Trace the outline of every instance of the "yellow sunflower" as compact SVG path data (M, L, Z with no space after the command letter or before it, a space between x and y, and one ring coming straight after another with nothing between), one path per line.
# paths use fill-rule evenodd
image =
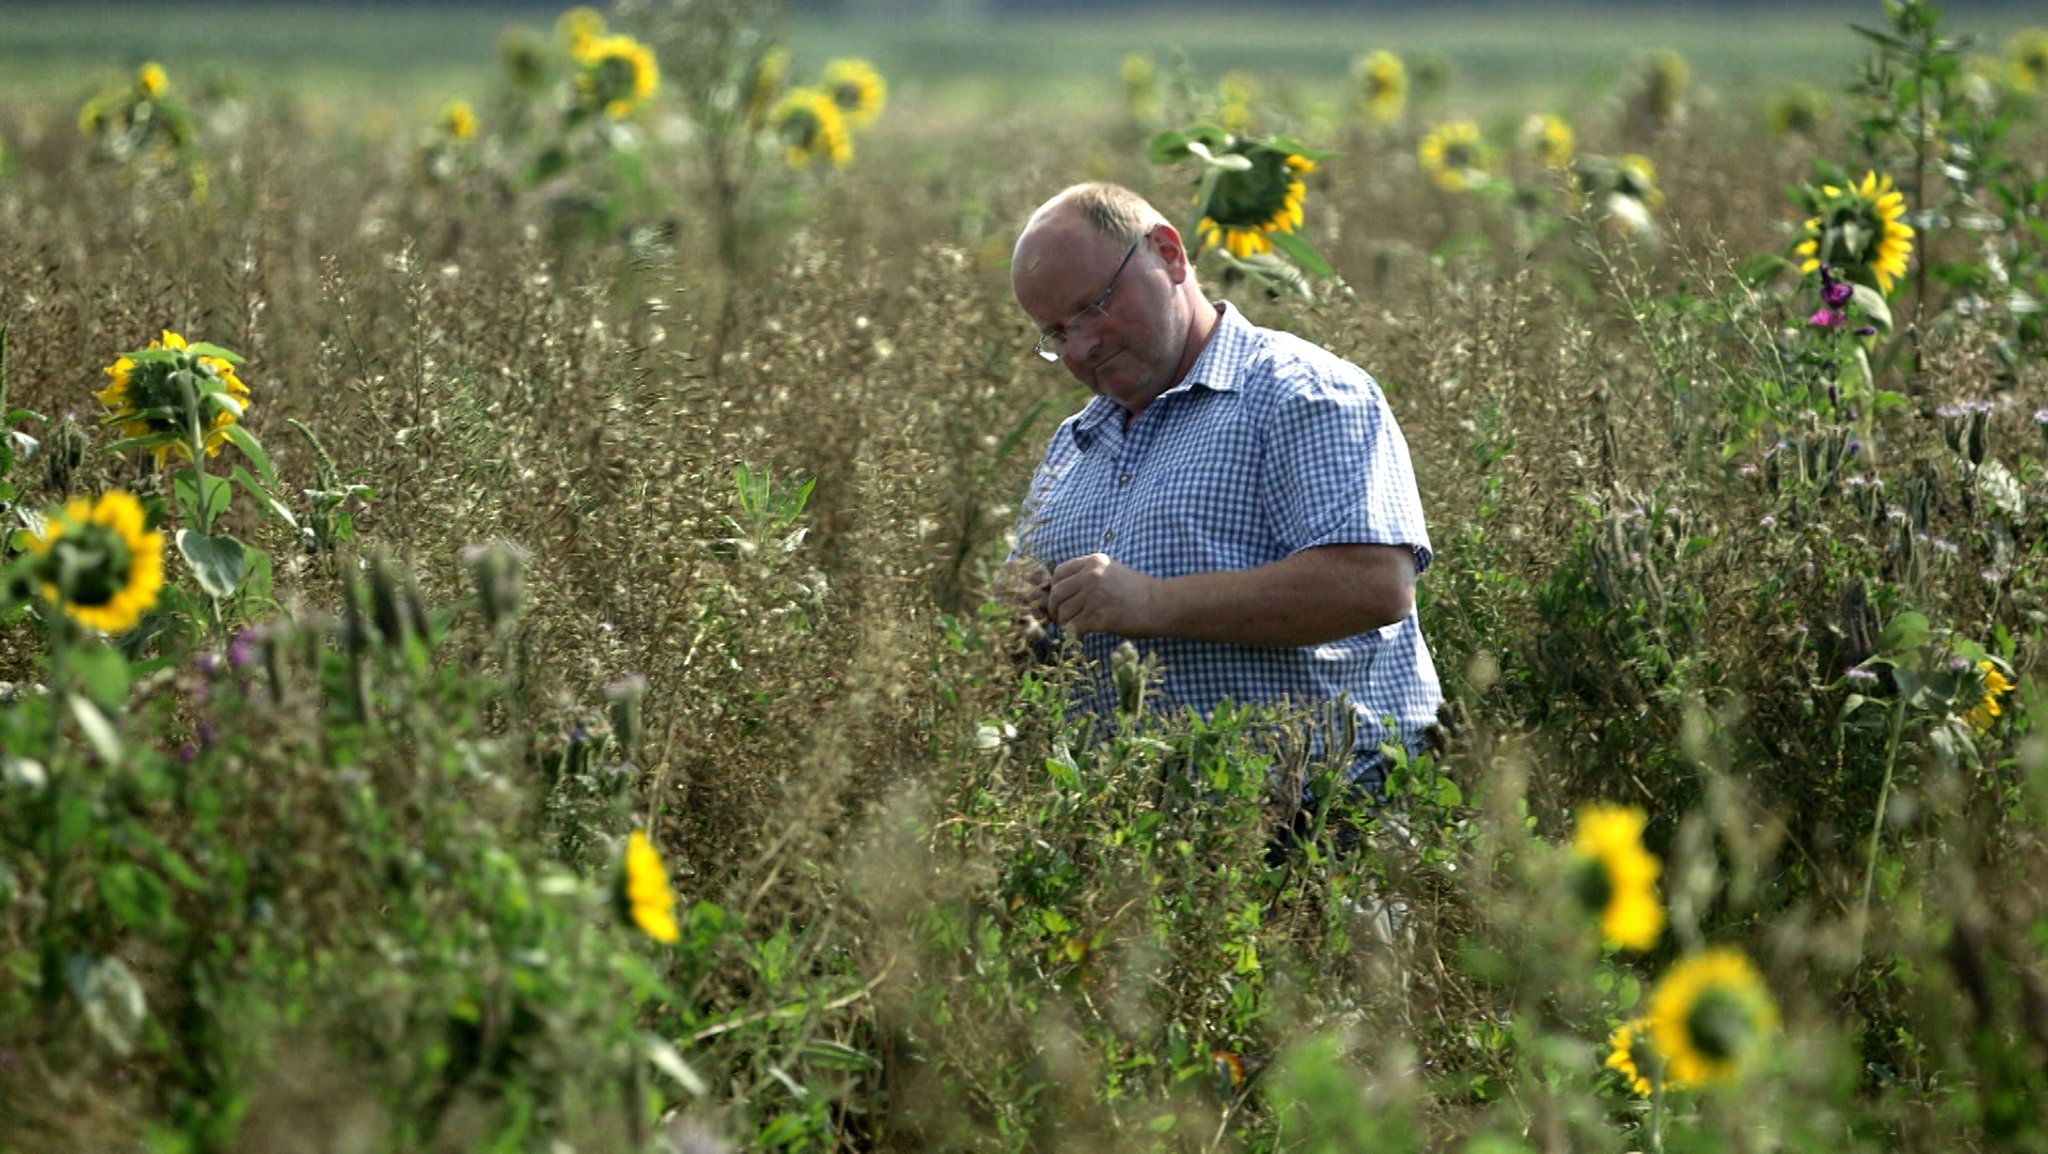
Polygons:
M747 88L746 120L750 128L757 129L765 123L768 114L783 91L786 84L792 56L788 49L778 45L769 48L757 59L750 73Z
M1205 214L1197 227L1198 243L1203 250L1220 246L1241 260L1272 251L1271 235L1294 232L1302 226L1306 189L1301 177L1317 167L1308 158L1250 140L1238 140L1225 151L1248 157L1252 166L1245 171L1225 173L1215 182Z
M770 127L784 146L785 161L793 168L805 168L820 160L843 169L852 159L851 136L839 107L828 94L812 89L798 87L786 94L769 117Z
M1641 845L1641 835L1648 819L1641 809L1596 803L1580 810L1571 852L1571 882L1584 907L1598 915L1602 938L1610 945L1641 952L1654 947L1666 921L1655 887L1661 868L1659 861Z
M2003 713L1998 698L2008 693L2015 687L1991 661L1978 661L1977 667L1984 677L1983 695L1976 705L1965 715L1965 719L1979 732L1987 731Z
M1651 998L1650 1032L1657 1051L1665 1060L1670 1085L1697 1087L1727 1082L1739 1078L1763 1051L1779 1020L1775 1005L1758 972L1744 954L1732 948L1717 948L1686 959L1673 967L1658 984Z
M1219 108L1218 121L1226 130L1234 134L1242 134L1250 129L1256 117L1254 106L1259 94L1259 85L1255 75L1245 70L1233 70L1223 76L1218 85Z
M663 862L645 833L635 829L629 836L619 881L618 898L625 916L636 926L655 940L665 943L674 943L681 937L675 915L676 900Z
M1140 121L1157 120L1163 109L1158 89L1155 63L1149 55L1134 51L1125 55L1119 66L1119 74L1124 89L1127 107L1132 117Z
M2017 33L2010 42L2008 54L2012 84L2018 90L2029 93L2048 92L2048 28L2028 28Z
M824 67L818 87L830 97L848 123L855 129L867 128L879 115L886 100L886 85L883 79L868 62L858 59L844 58L831 61Z
M111 634L128 631L156 604L162 584L162 533L147 531L141 503L129 492L114 490L101 495L96 503L80 497L70 501L26 539L28 551L36 557L32 571L44 595L82 626Z
M94 395L111 410L105 423L120 425L123 438L160 436L165 439L149 448L160 468L171 451L190 460L190 424L196 419L204 428L203 446L208 456L216 456L230 438L228 431L248 409L250 391L237 375L233 355L209 345L191 350L182 335L165 329L160 340L152 341L148 350L122 355L102 372L113 382ZM189 392L179 383L180 374L189 374L195 387ZM158 351L177 355L153 356Z
M1605 1067L1619 1072L1627 1088L1639 1097L1649 1097L1653 1091L1653 1080L1661 1063L1650 1039L1650 1019L1639 1018L1617 1027L1610 1039L1609 1052L1603 1063Z
M1525 153L1548 169L1563 170L1571 167L1575 146L1575 135L1570 125L1559 117L1549 114L1532 114L1523 125L1518 139Z
M477 129L477 117L471 105L467 101L457 100L444 105L440 117L440 126L447 136L456 140L468 140L475 136Z
M597 35L578 42L572 52L579 66L576 83L581 106L588 111L599 112L612 119L625 119L650 98L658 87L658 68L652 49L626 35Z
M1890 177L1868 172L1860 184L1841 186L1826 184L1805 193L1817 210L1803 225L1804 238L1794 247L1804 273L1813 273L1825 262L1840 279L1865 279L1886 295L1907 271L1915 230L1903 221L1906 211L1903 194L1894 189Z
M1418 156L1423 169L1440 188L1452 192L1461 192L1482 182L1487 178L1487 152L1478 127L1472 120L1459 120L1442 124L1425 136L1419 147Z
M560 41L568 45L573 53L580 54L590 42L606 35L608 30L607 24L601 13L587 6L577 6L564 11L555 23L555 34Z
M146 98L154 98L161 95L166 90L168 83L167 74L160 64L152 61L144 64L138 70L136 80L138 90Z
M1615 191L1637 201L1653 212L1664 204L1664 195L1657 183L1657 171L1653 162L1646 156L1631 153L1622 155L1616 162Z
M1368 120L1375 124L1386 124L1397 120L1405 111L1409 88L1408 74L1400 58L1393 53L1382 49L1363 55L1353 64L1353 75L1358 86L1360 105Z
M1832 115L1832 105L1826 94L1812 85L1799 83L1773 96L1769 102L1766 112L1767 123L1773 135L1780 138L1795 136L1811 140L1816 138Z

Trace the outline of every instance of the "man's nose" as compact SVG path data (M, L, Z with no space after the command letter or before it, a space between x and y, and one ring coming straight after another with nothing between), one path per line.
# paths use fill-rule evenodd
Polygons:
M1091 325L1071 325L1062 353L1069 368L1076 371L1084 369L1092 362L1096 349L1100 342Z

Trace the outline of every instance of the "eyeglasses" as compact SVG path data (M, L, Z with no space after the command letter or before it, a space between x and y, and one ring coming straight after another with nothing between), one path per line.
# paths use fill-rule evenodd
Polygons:
M1140 237L1127 250L1101 295L1094 303L1078 312L1062 324L1043 330L1033 350L1038 357L1047 362L1056 362L1060 359L1072 329L1092 317L1104 315L1118 280L1144 239Z

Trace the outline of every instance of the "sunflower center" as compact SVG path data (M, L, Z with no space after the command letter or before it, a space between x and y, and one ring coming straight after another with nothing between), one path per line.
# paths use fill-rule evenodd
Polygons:
M1211 195L1208 216L1222 226L1254 230L1263 228L1286 210L1290 188L1294 181L1293 170L1288 166L1286 154L1271 149L1260 149L1246 154L1253 164L1249 170L1227 174L1219 180Z
M1588 857L1575 868L1571 877L1571 889L1586 909L1596 912L1604 912L1615 896L1616 889L1611 875L1603 862L1598 857Z
M108 604L128 585L132 563L129 547L119 533L103 525L89 524L69 528L52 543L44 564L44 576L68 603L86 607L100 607Z
M1709 986L1698 998L1686 1016L1685 1022L1687 1034L1694 1047L1703 1057L1716 1062L1732 1062L1744 1052L1753 1032L1750 1011L1743 999L1729 989Z

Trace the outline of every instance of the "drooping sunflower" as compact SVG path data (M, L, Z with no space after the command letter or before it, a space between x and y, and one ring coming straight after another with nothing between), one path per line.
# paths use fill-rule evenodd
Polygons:
M867 61L853 58L843 58L828 62L822 72L818 87L830 97L849 125L857 129L867 128L878 117L886 101L886 85L882 77Z
M1358 87L1360 106L1368 120L1375 124L1387 124L1399 119L1406 107L1409 89L1408 72L1398 56L1382 48L1361 56L1353 64L1353 75Z
M1987 660L1977 662L1977 668L1983 678L1983 693L1978 702L1965 715L1965 719L1979 732L1988 731L2003 712L1998 698L2012 691L2014 685L1995 664Z
M477 129L477 117L472 107L467 101L455 100L446 104L442 110L439 122L444 133L453 140L469 140L475 136Z
M2009 45L2008 55L2012 86L2021 91L2031 93L2048 92L2048 28L2028 28L2016 33Z
M1315 163L1308 158L1255 140L1238 138L1224 151L1247 157L1252 166L1244 171L1224 173L1215 183L1205 213L1197 228L1197 239L1203 250L1220 246L1241 260L1272 251L1271 235L1294 232L1301 227L1307 190L1301 176L1315 170Z
M1773 135L1780 138L1794 136L1814 140L1832 115L1832 105L1826 94L1812 85L1799 83L1773 96L1767 105L1766 120Z
M1602 1065L1618 1072L1629 1090L1640 1097L1649 1097L1654 1090L1653 1079L1657 1077L1661 1062L1650 1039L1650 1019L1639 1018L1623 1024L1615 1030L1610 1039L1609 1052Z
M652 49L631 37L623 35L598 35L580 41L572 51L579 68L575 82L581 107L615 120L627 118L649 99L658 87L659 71Z
M680 931L675 916L676 901L665 866L646 834L639 829L629 835L618 883L617 899L622 912L631 923L656 940L665 943L674 943L680 938Z
M1611 945L1640 952L1652 949L1663 929L1665 918L1655 885L1662 866L1643 846L1640 839L1648 818L1641 809L1597 803L1580 809L1572 846L1570 882L1582 905L1597 916L1603 940Z
M138 69L136 79L137 89L144 98L154 98L161 95L168 86L167 74L160 64L153 61L144 64Z
M1487 179L1487 150L1477 124L1470 120L1457 120L1440 125L1426 135L1419 146L1418 157L1423 169L1440 188L1450 192L1463 192Z
M1524 121L1518 138L1523 151L1547 169L1560 170L1568 169L1574 159L1575 135L1569 123L1553 114L1533 114Z
M791 168L804 168L821 161L843 169L852 159L851 136L839 107L829 95L814 89L796 88L785 95L770 115L769 126L784 146L785 159Z
M579 54L588 43L606 35L608 31L607 23L601 13L589 6L575 6L564 11L556 20L555 33L558 40L570 47L572 53Z
M1815 212L1803 223L1803 239L1795 247L1802 273L1815 273L1823 262L1845 279L1864 280L1886 295L1907 272L1915 230L1903 221L1906 211L1903 195L1893 187L1891 178L1868 171L1861 183L1842 186L1827 184L1804 191Z
M1776 1007L1757 970L1744 954L1734 948L1717 948L1685 959L1673 967L1658 984L1651 998L1650 1032L1657 1051L1665 1060L1668 1079L1672 1085L1695 1087L1728 1082L1740 1077L1764 1050L1779 1021Z
M113 382L94 395L111 410L104 422L119 425L124 438L159 437L164 439L150 447L159 468L172 451L189 460L191 425L195 420L203 430L203 446L208 456L216 456L230 438L229 429L246 413L251 393L235 372L239 357L207 344L192 349L180 334L165 329L160 340L153 340L147 350L124 354L102 371Z
M82 626L111 634L129 631L157 601L162 584L163 534L146 530L143 509L132 493L116 490L102 494L96 502L77 497L27 537L27 549L36 558L32 570L44 596Z

